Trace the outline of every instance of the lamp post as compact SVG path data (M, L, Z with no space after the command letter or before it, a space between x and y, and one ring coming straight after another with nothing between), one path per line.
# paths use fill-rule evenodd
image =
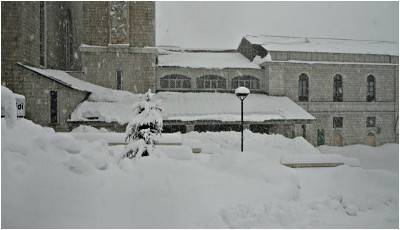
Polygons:
M243 152L243 102L246 97L250 94L250 90L248 88L244 87L238 87L235 91L236 96L241 100L241 152Z

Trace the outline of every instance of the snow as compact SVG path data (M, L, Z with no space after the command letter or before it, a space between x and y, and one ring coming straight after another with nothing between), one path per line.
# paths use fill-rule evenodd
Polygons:
M302 164L323 163L338 163L345 164L351 166L360 166L360 163L358 159L348 157L344 157L340 155L334 154L307 154L301 155L297 154L283 155L280 162L283 164Z
M272 60L269 62L276 63L292 63L297 64L295 63L302 64L319 64L338 65L366 65L385 66L398 66L398 64L388 63L375 63L357 62L342 62L324 61L307 61L297 60L279 61L272 61Z
M323 145L318 147L321 152L325 154L337 154L346 157L350 157L355 158L360 160L361 167L368 169L381 169L390 171L394 173L399 173L399 144L386 144L379 147L373 147L365 145L352 145L340 147L332 146L327 146Z
M11 90L4 86L1 86L1 112L2 116L4 115L6 121L6 125L11 128L15 126L16 121L17 117L17 112L15 95Z
M272 58L269 52L264 58L263 56L263 58L258 55L255 56L252 62L258 65L259 65L265 62L269 62L272 61Z
M244 152L240 152L240 132L199 133L195 132L183 134L183 143L200 141L205 144L219 146L219 151L214 154L194 154L189 158L189 147L158 148L156 155L135 160L125 159L119 161L124 145L108 146L102 139L91 142L56 132L50 128L44 128L25 119L17 119L15 129L8 128L2 119L2 227L7 228L397 228L399 223L398 172L392 172L385 169L366 169L358 167L340 166L332 168L293 169L281 165L279 161L284 154L320 154L318 150L301 137L289 139L279 135L265 135L244 131ZM398 151L398 144L396 148L376 147L376 152ZM380 155L382 162L389 162L396 153ZM89 135L94 132L85 132Z
M167 92L160 92L154 95L153 100L159 101L163 108L163 120L180 120L184 121L199 120L240 121L240 105L235 94L227 93L189 93ZM314 117L288 98L286 97L269 96L262 94L251 94L245 99L244 106L244 121L262 121L276 119L280 120L291 119L315 119ZM75 121L80 120L88 120L87 117L98 117L100 121L110 122L115 121L121 124L128 123L132 116L131 105L140 100L141 95L134 94L134 96L121 99L121 101L112 103L104 102L96 102L86 101L80 104L74 111L71 116L71 120Z
M158 66L174 66L179 67L200 68L215 69L236 68L240 68L261 69L258 65L251 62L245 57L241 54L236 52L204 52L172 51L160 50L158 58Z
M239 87L235 89L235 94L238 95L236 94L248 95L250 94L250 90L248 88L244 87Z
M66 72L61 70L49 69L43 69L29 66L18 63L20 65L24 67L40 74L56 81L62 84L78 90L89 92L91 93L89 97L89 101L102 101L111 102L120 100L122 98L130 97L133 95L129 92L125 91L115 90L108 88L103 87L81 80L72 76Z
M267 51L280 51L317 52L340 53L369 54L378 54L398 56L399 47L397 42L385 41L359 40L346 39L328 38L299 37L280 36L264 35L256 36L252 35L244 36L250 43L262 45Z

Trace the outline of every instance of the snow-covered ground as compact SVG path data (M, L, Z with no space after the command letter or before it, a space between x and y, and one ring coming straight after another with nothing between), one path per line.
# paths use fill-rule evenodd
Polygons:
M72 227L155 228L324 228L395 228L399 227L398 168L392 161L398 161L398 145L394 144L373 148L362 146L350 146L341 148L325 147L315 148L302 138L289 139L279 135L265 135L245 132L245 151L240 153L240 133L235 132L203 133L194 132L182 135L183 146L159 147L155 155L135 160L119 158L124 145L108 146L105 140L86 141L82 138L76 139L68 133L60 134L24 119L18 119L13 127L6 125L2 118L2 228L68 228ZM281 157L286 154L321 154L326 152L355 157L361 161L361 167L340 166L332 168L291 169L280 164ZM183 156L191 149L186 146L202 145L202 153ZM88 128L79 128L80 132L92 132L97 130ZM166 153L175 147L174 154Z

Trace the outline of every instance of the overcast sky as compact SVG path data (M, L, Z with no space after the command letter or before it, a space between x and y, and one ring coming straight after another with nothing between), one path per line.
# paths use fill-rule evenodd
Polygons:
M399 27L399 2L156 2L156 39L157 45L174 45L187 48L236 48L244 35L249 34L285 35L331 37L398 41Z

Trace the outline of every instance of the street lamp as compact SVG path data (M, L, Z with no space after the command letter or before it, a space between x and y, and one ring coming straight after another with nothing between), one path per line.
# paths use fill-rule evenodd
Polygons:
M248 88L244 87L238 87L235 91L236 96L241 100L241 152L243 152L243 102L246 97L250 94L250 90Z

